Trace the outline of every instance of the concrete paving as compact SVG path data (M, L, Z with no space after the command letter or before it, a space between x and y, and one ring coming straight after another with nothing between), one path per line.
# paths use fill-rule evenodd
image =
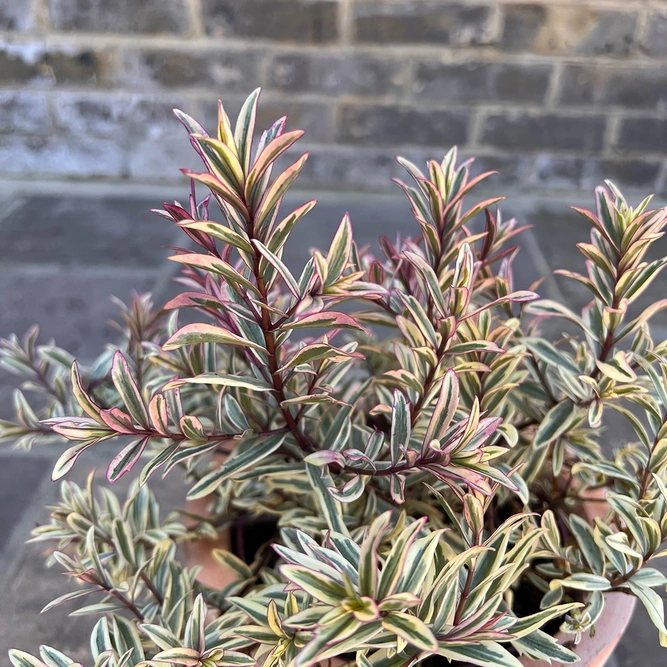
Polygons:
M127 299L133 290L154 292L157 303L176 291L172 281L177 266L166 260L171 245L184 242L181 234L168 222L148 212L150 208L161 207L163 193L148 193L136 190L120 195L109 190L52 193L46 196L28 197L19 193L0 194L0 336L23 331L35 321L41 325L45 341L49 337L84 360L97 355L114 332L107 322L116 313L108 295ZM47 516L44 507L54 500L56 489L48 477L59 448L50 446L27 454L0 449L0 659L0 665L6 664L6 651L13 646L35 651L40 643L53 644L87 665L87 637L94 618L69 618L65 607L40 615L40 608L67 589L66 579L54 569L45 568L39 545L23 545L31 527ZM505 211L534 226L521 239L523 250L515 268L517 288L525 288L541 276L545 295L563 297L573 306L584 303L582 292L550 275L553 268L582 266L574 244L588 237L587 223L567 209L565 201L526 196L506 202ZM336 195L318 197L320 203L303 223L284 253L286 263L300 269L313 245L326 248L344 212L349 211L358 242L374 244L378 235L415 234L416 226L403 199L386 195L368 197ZM667 653L661 652L656 632L642 608L637 610L631 626L612 658L614 667L657 667L665 664ZM175 474L159 485L158 493L172 505L182 501L182 492ZM13 379L0 371L0 417L8 415ZM97 450L74 468L73 479L83 479L89 469L109 459ZM644 303L664 297L664 278L645 293ZM309 192L291 196L289 204L297 205L311 198ZM611 430L609 441L619 443L619 431ZM659 330L667 324L667 314L659 323ZM592 206L592 201L567 203Z

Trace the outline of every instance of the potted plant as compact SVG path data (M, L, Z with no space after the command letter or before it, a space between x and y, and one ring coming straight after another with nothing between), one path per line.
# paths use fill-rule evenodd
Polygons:
M364 667L406 667L421 661L500 667L553 663L602 665L628 621L635 597L645 606L663 641L667 639L660 589L667 580L652 564L667 534L667 345L652 339L647 322L666 302L633 312L638 297L667 261L644 259L667 221L666 210L648 211L649 198L633 209L611 183L595 192L597 212L579 211L591 227L591 242L579 244L587 268L584 274L565 273L590 289L592 301L580 313L513 287L514 238L523 228L491 211L496 197L466 208L463 199L488 173L473 179L453 150L423 171L399 158L413 184L397 182L409 199L415 217L414 238L380 239L381 257L355 245L348 217L340 223L327 250L316 252L298 274L281 261L283 247L315 201L283 214L279 204L306 161L306 154L280 172L275 163L302 136L280 120L254 141L258 90L247 99L233 128L221 104L215 134L176 110L206 168L202 173L184 172L211 193L199 201L192 186L189 205L167 204L159 214L181 227L189 243L169 258L183 266L184 292L157 311L145 296L122 310L125 337L90 367L82 368L60 348L36 345L37 332L3 342L3 364L25 378L24 388L45 398L39 409L18 391L16 422L1 422L0 437L24 448L58 436L73 442L54 466L54 481L65 476L82 452L104 441L119 443L106 475L111 484L131 470L139 471L124 502L106 488L62 482L61 501L32 539L55 545L50 559L72 576L72 592L47 605L77 599L86 613L100 616L91 633L95 667L131 667L355 664ZM163 519L149 487L152 474L176 474L182 470L192 505ZM601 420L612 410L626 418L637 436L611 458L604 452ZM39 659L16 649L9 656L14 667L60 667L73 662L54 649L42 646ZM177 315L188 308L194 322L180 327ZM539 334L546 326L559 334L549 340Z

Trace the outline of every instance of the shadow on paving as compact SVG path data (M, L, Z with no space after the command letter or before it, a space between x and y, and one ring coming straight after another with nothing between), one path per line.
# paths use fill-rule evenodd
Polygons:
M114 330L107 322L118 312L109 295L128 300L133 290L154 292L158 305L179 291L172 279L178 267L165 259L171 254L167 246L185 244L185 236L171 224L148 211L163 204L158 198L64 197L38 197L14 203L13 212L0 225L0 313L0 337L15 331L20 334L35 321L42 326L42 343L53 336L58 344L86 361L101 352L106 342L113 339ZM40 545L22 546L32 526L49 515L43 507L54 499L57 488L49 482L49 472L58 452L56 447L43 452L0 454L0 656L12 645L35 651L40 643L52 644L87 664L89 630L95 621L93 617L69 618L66 606L40 616L39 611L49 601L71 587L57 569L45 569ZM588 239L588 223L567 208L566 202L535 198L510 200L502 204L506 219L511 214L534 227L520 238L522 250L514 266L516 289L526 288L538 278L545 278L540 290L544 296L557 297L561 292L572 306L581 307L588 297L571 282L553 278L549 272L555 268L582 269L582 259L574 244ZM312 213L303 220L285 249L284 260L294 272L300 272L314 246L326 250L344 213L349 211L357 243L377 248L377 236L415 235L419 230L403 197L324 195ZM655 630L640 605L615 657L618 667L635 667L639 654L644 667L664 665ZM156 489L166 508L182 503L183 491L177 474L173 474ZM112 453L95 449L74 469L71 477L82 482L92 466L106 467ZM631 438L623 424L613 422L602 437L607 451ZM0 370L0 418L10 414L12 378ZM644 304L664 296L664 280L657 280L642 298ZM291 195L283 207L285 213L311 198L304 194ZM571 203L592 207L591 201ZM667 241L659 249L667 251ZM126 480L114 489L128 485Z

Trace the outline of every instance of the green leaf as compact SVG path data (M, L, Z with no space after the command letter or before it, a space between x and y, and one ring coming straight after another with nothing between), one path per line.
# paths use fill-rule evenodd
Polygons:
M403 458L402 449L407 449L409 443L411 431L410 414L409 405L402 393L397 390L394 393L394 398L392 412L390 447L392 465L395 464Z
M184 642L187 647L197 650L201 655L205 650L205 626L206 606L202 595L200 593L195 600L192 611L185 628Z
M240 234L221 224L209 221L193 220L179 221L179 226L204 233L224 243L235 247L248 253L252 253L252 247L249 241Z
M379 587L378 599L383 600L394 593L404 569L406 563L409 550L426 522L426 517L419 520L415 521L403 530L393 545L391 551L384 562L380 578Z
M159 663L163 663L180 665L184 667L197 667L201 664L199 658L200 656L198 651L191 648L180 647L165 650L160 652L154 656L153 660Z
M261 227L264 221L274 209L280 201L286 191L297 177L306 161L308 157L307 152L299 159L278 176L264 197L255 216L255 223L257 227Z
M378 549L382 539L383 534L386 530L389 524L390 518L390 512L387 511L376 518L371 524L368 530L368 533L363 542L361 548L359 564L359 591L361 595L376 598L378 589L378 570L379 566Z
M520 618L513 624L509 630L510 634L518 638L528 635L538 629L551 620L562 616L573 609L583 607L582 603L569 603L555 606L539 612Z
M389 612L382 620L382 626L387 630L396 634L410 644L422 650L434 652L438 649L438 643L430 629L419 618L404 612Z
M456 343L452 345L447 349L446 354L451 355L462 355L475 352L492 353L500 353L504 351L491 341L477 340L479 341L471 341Z
M46 662L49 667L67 667L74 664L73 660L54 648L43 645L40 648L40 657Z
M112 523L112 534L114 545L117 551L125 560L130 566L136 566L136 556L130 528L126 522L118 518Z
M459 400L459 384L454 370L448 370L441 384L440 393L427 429L424 441L427 445L434 440L440 440L449 426L455 414Z
M257 158L250 171L246 180L245 189L246 199L251 199L255 185L259 183L262 178L272 164L282 154L287 150L299 139L304 135L304 131L300 130L296 130L278 135L266 145Z
M272 265L277 272L282 278L288 288L297 299L299 298L299 287L295 279L287 267L278 256L273 253L258 240L252 240L255 246L263 257Z
M228 263L221 259L208 255L193 253L185 253L169 257L168 259L175 262L181 263L196 269L221 275L227 282L238 290L242 287L259 296L259 291L255 285L242 275Z
M113 458L107 469L106 477L110 483L114 483L121 477L132 469L139 459L145 448L150 438L146 437L135 441L126 446L120 453Z
M164 650L180 647L180 640L169 630L161 625L149 624L140 624L139 628L155 645Z
M194 345L202 343L211 343L251 348L263 352L267 351L259 345L222 328L204 323L196 323L184 326L171 336L163 345L163 350L173 350L185 346Z
M552 344L545 339L539 338L526 337L522 339L528 348L539 360L556 367L565 368L576 375L579 375L581 371L574 363L569 355L559 350Z
M348 352L324 343L316 343L307 345L299 350L282 366L280 370L284 370L302 365L325 360L337 362L343 362L352 358L363 359L363 355L353 352Z
M327 521L327 525L333 530L343 535L347 535L348 531L343 519L343 514L341 504L337 499L333 498L329 490L334 485L327 470L306 462L306 471L309 481L322 512L323 518Z
M429 294L436 308L442 317L447 317L449 314L442 290L437 277L433 269L425 260L415 253L409 252L405 252L406 257L421 273L424 277Z
M577 411L577 407L569 399L565 399L549 410L543 419L533 439L533 446L539 447L553 441L566 432L570 425L572 419Z
M632 580L632 578L627 581L627 584L634 595L642 602L651 620L660 633L667 636L667 631L664 620L664 608L663 601L659 594L647 586Z
M93 419L101 423L99 414L100 410L93 402L83 388L77 363L73 362L71 369L71 376L72 394L83 411Z
M189 499L201 498L211 493L226 480L242 471L255 465L280 448L285 440L285 434L277 434L264 438L247 438L235 449L233 454L216 470L206 475L194 485L187 495Z
M253 137L254 133L258 101L261 89L257 88L248 96L243 105L238 117L234 132L234 139L241 165L245 174L248 174L250 163Z
M604 555L595 541L593 530L586 520L575 514L569 516L571 530L577 541L587 562L590 566L594 574L603 575L605 568L605 562Z
M550 581L550 587L553 588L560 586L576 590L591 591L603 591L610 590L611 586L609 580L602 576L581 572L583 573L576 573L563 579Z
M320 572L317 572L306 567L288 564L280 567L281 573L291 582L319 601L334 606L338 605L347 595L343 585Z
M275 254L279 253L294 227L306 214L312 210L316 203L316 200L311 200L288 215L273 229L270 236L267 240L266 246Z
M352 233L350 221L348 214L345 214L341 222L333 239L327 255L327 274L325 286L333 285L341 276L349 260L352 247Z
M146 429L150 429L150 422L147 410L140 392L134 380L131 375L129 365L119 350L114 355L112 366L111 375L114 385L127 409L131 416L135 421Z
M526 655L536 660L543 660L549 663L553 661L558 663L569 664L577 663L580 659L576 654L562 646L550 635L540 630L536 630L531 634L512 642L513 646L519 650L522 655Z
M499 644L485 641L478 644L453 646L445 644L439 648L438 654L447 658L452 661L457 661L482 667L522 667L521 663L515 657Z
M49 667L41 661L27 653L16 649L11 649L9 652L9 657L10 661L14 667Z
M237 387L259 392L264 392L273 391L273 387L266 382L253 377L245 376L229 375L217 373L206 373L190 378L186 378L175 380L165 385L165 389L171 388L185 384L206 384L218 386Z

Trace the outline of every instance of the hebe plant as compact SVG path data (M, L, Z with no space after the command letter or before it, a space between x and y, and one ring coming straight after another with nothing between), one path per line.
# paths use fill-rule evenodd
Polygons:
M315 201L283 216L280 202L306 162L306 154L279 174L275 162L302 136L280 120L253 143L258 90L244 104L234 130L221 104L216 135L211 137L194 119L176 111L207 170L186 175L211 191L199 202L193 187L188 208L171 203L158 213L183 229L191 244L169 258L183 266L184 292L158 311L145 296L122 310L124 337L88 369L54 346L37 346L37 331L2 342L3 366L26 378L22 389L47 399L39 410L17 390L17 422L0 422L0 436L24 449L59 435L75 443L58 460L52 477L63 478L82 452L104 441L119 443L106 475L112 483L132 469L140 471L124 503L107 489L64 482L50 524L36 528L33 539L55 545L51 559L81 585L48 606L75 599L87 603L75 613L101 615L91 634L95 667L285 665L307 667L333 659L366 667L405 667L433 656L474 665L517 667L519 657L576 663L576 642L595 627L609 590L634 595L645 605L664 642L667 638L659 589L667 579L649 564L667 536L667 343L654 343L647 322L664 301L631 316L632 305L667 261L644 259L667 221L667 211L648 211L649 198L633 209L611 183L596 191L597 212L579 211L592 227L590 242L578 245L585 258L586 275L566 274L589 289L593 300L580 313L513 287L512 264L518 249L508 244L522 229L491 211L495 198L465 209L464 198L486 174L473 179L454 149L424 172L399 158L414 185L397 182L409 199L417 223L414 238L380 239L381 258L355 245L349 218L343 218L326 252L315 251L298 276L281 261L284 246ZM220 591L198 582L196 564L180 562L177 544L217 535L242 521L269 517L278 531L248 561L219 549L214 556L233 576ZM191 512L163 519L147 483L155 473L173 473L183 470L191 499L206 499L206 516ZM604 454L601 421L609 409L624 415L637 436L610 459ZM74 663L55 649L42 647L39 659L17 650L10 654L15 667L60 667ZM605 518L587 521L581 505L595 489L606 493ZM574 636L575 652L553 639L552 623ZM539 336L546 323L568 329L555 343ZM198 322L179 327L178 313L192 308ZM216 221L208 217L211 200L219 209ZM520 604L527 596L537 599L533 609Z

